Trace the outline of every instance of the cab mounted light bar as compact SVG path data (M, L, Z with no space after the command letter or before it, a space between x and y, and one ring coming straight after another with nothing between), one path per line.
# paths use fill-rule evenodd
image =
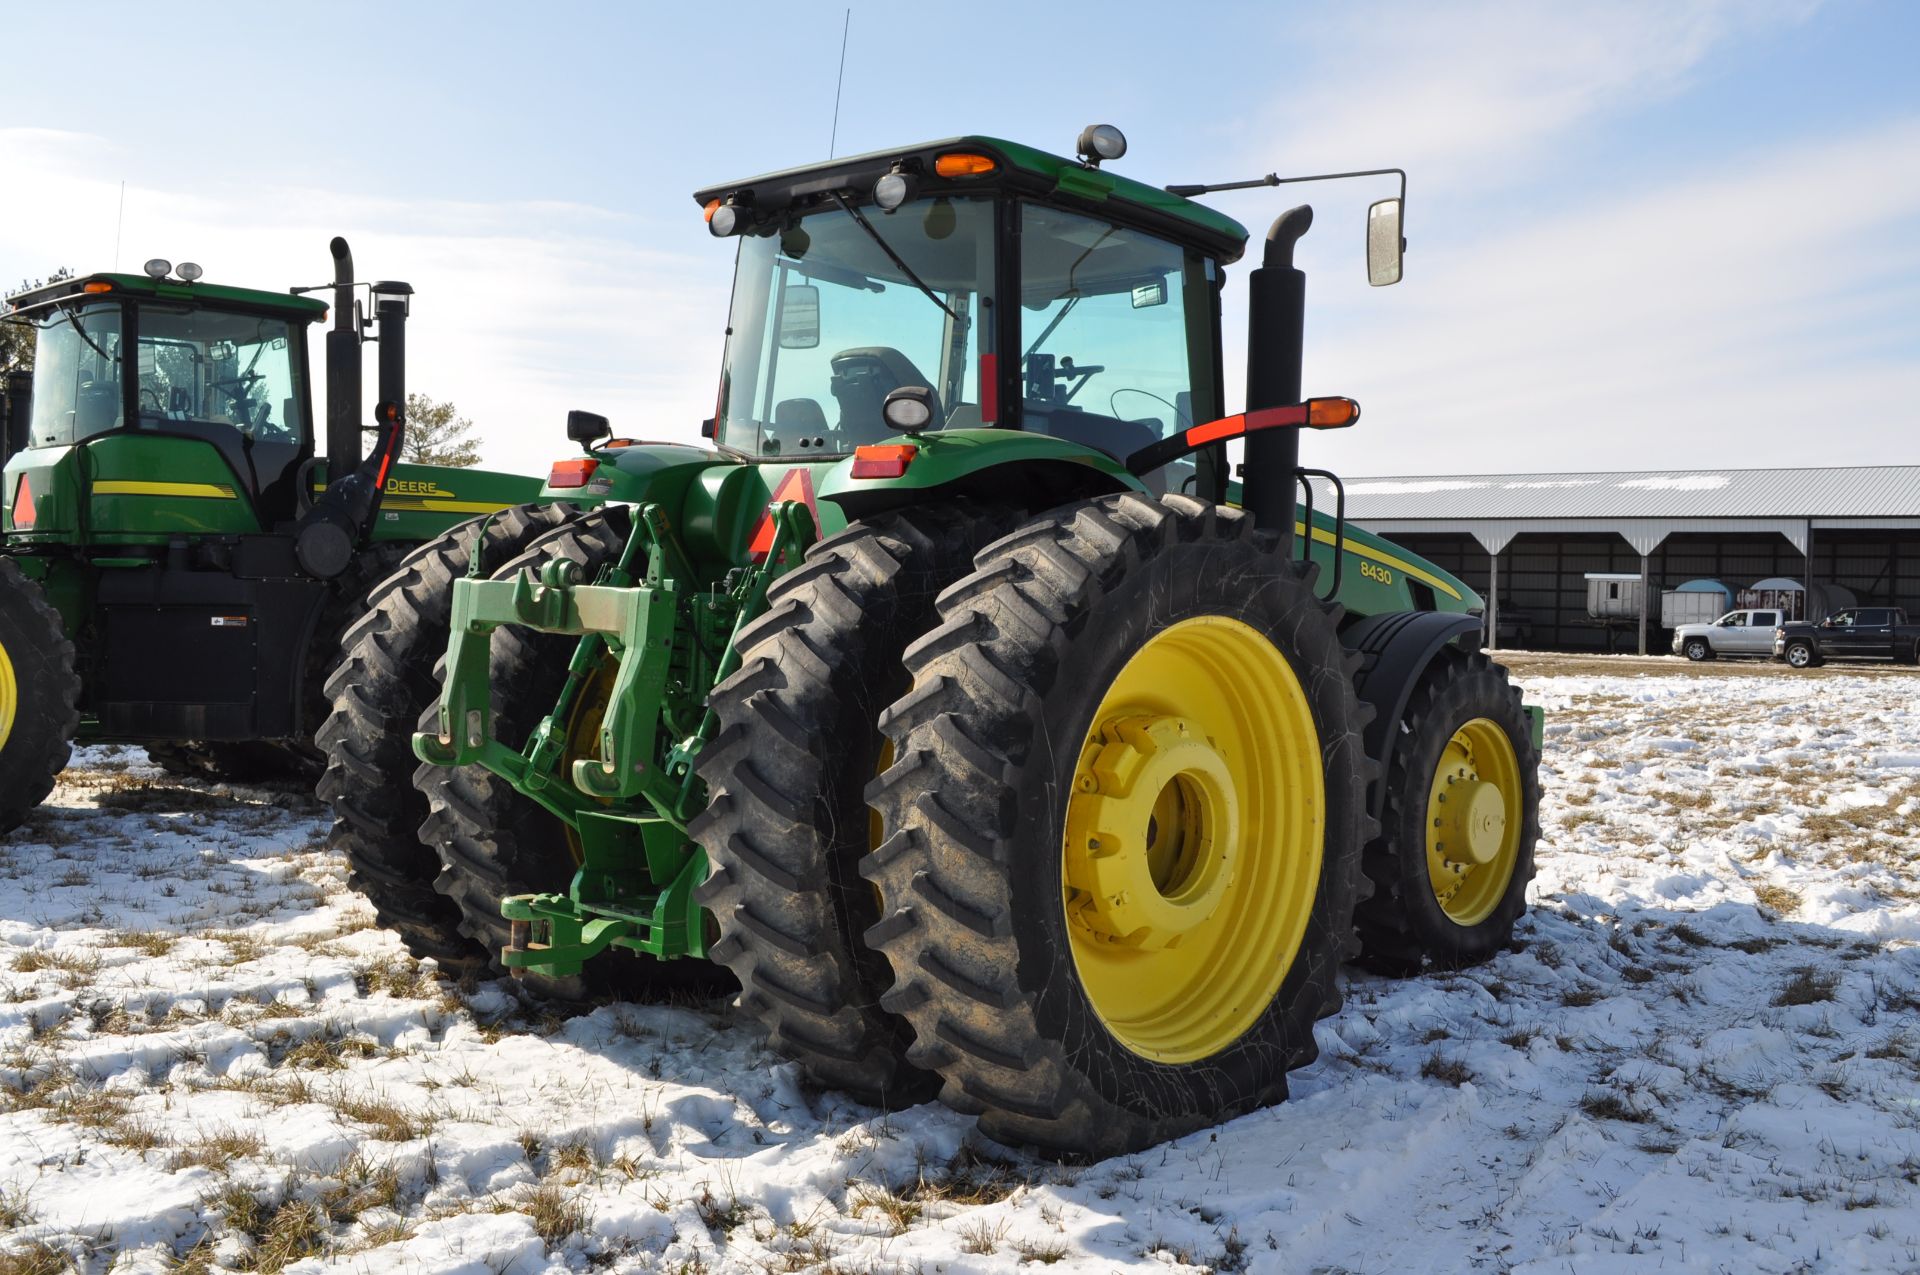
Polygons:
M1297 427L1331 429L1351 427L1359 419L1360 408L1356 401L1342 397L1322 397L1298 404L1253 410L1197 425L1140 449L1128 456L1124 463L1128 471L1137 476L1143 475L1207 444L1273 428Z

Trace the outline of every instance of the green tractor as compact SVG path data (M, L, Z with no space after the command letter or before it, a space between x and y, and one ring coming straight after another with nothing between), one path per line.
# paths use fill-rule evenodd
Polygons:
M403 435L405 325L411 291L405 283L356 284L346 241L333 240L335 325L327 335L327 458L316 457L306 355L308 327L328 314L324 300L204 283L198 265L149 260L144 274L92 274L13 296L5 318L36 328L34 372L9 376L0 424L0 532L0 833L12 828L45 798L76 740L141 742L168 769L210 778L253 779L320 768L312 737L328 704L322 685L373 584L392 573L412 547L536 493L538 479L397 463ZM360 356L364 339L379 341L377 446L363 457ZM373 314L364 322L353 291L370 285Z
M1337 478L1299 467L1300 431L1353 425L1356 404L1299 393L1304 277L1291 263L1309 208L1280 217L1251 276L1248 407L1229 415L1223 377L1219 294L1248 237L1241 225L1181 194L1124 179L1101 165L1125 151L1116 129L1083 132L1076 161L989 137L963 137L735 181L698 192L712 235L738 240L736 280L710 448L610 438L605 419L576 411L567 428L584 453L552 467L549 497L598 503L487 571L476 552L449 594L443 683L422 709L414 803L435 856L383 885L419 918L437 892L443 947L467 939L515 974L569 980L625 953L721 962L739 979L739 1006L816 1080L888 1106L939 1096L995 1140L1071 1157L1126 1152L1285 1097L1287 1073L1314 1057L1314 1022L1337 1009L1343 961L1399 973L1481 960L1510 943L1534 868L1541 719L1480 650L1480 599L1455 577L1346 522ZM439 650L371 644L349 653L356 690L381 702L339 761L339 791L400 747L373 729L403 716ZM1367 233L1372 280L1398 280L1402 199L1372 209Z

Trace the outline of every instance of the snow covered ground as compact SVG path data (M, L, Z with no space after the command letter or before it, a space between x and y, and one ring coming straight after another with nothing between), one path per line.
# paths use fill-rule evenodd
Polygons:
M1323 1058L1296 1077L1292 1102L1148 1152L1085 1167L992 1163L969 1149L965 1121L935 1105L888 1115L804 1087L717 999L605 1007L569 1019L521 1007L500 983L454 989L408 959L347 890L316 806L298 794L167 781L133 751L85 750L46 809L0 847L0 1272L176 1269L530 1272L545 1270L802 1271L1199 1268L1299 1271L1861 1271L1920 1270L1920 677L1869 674L1790 679L1718 666L1710 676L1554 675L1544 663L1522 677L1549 714L1541 869L1520 947L1480 970L1401 982L1353 976L1346 1011L1322 1024Z

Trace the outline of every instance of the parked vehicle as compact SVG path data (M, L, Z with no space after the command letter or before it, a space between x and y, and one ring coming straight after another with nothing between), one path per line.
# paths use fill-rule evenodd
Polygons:
M505 968L556 981L640 955L724 962L741 982L740 1008L815 1079L890 1106L941 1094L996 1142L1077 1157L1134 1151L1285 1097L1288 1072L1314 1057L1314 1022L1337 1009L1342 959L1401 973L1482 961L1510 945L1534 870L1541 715L1480 648L1482 598L1437 567L1346 522L1336 481L1299 467L1300 431L1352 425L1357 404L1299 395L1305 277L1291 259L1312 209L1283 213L1240 289L1249 299L1246 410L1227 413L1217 289L1247 230L1187 196L1216 187L1151 187L1099 166L1126 149L1117 129L1083 133L1077 160L979 136L845 158L701 190L708 232L738 241L735 295L710 448L610 440L606 418L577 411L548 485L553 499L607 502L495 570L441 578L446 642L395 647L419 595L400 592L330 685L341 690L326 794L399 808L411 724L437 877L401 864L371 884L384 915L430 888L458 911L443 939L482 942ZM1399 199L1369 212L1369 279L1400 277ZM1295 503L1309 473L1335 486L1332 508ZM1245 436L1245 462L1231 468L1225 441Z
M1732 589L1717 580L1699 579L1685 582L1676 588L1664 591L1661 596L1660 624L1665 629L1677 629L1684 625L1711 625L1720 621L1736 606Z
M1806 668L1833 659L1884 659L1902 663L1920 663L1920 624L1909 623L1905 610L1895 607L1857 607L1837 612L1818 623L1789 622L1774 631L1773 657L1797 668Z
M1682 624L1675 629L1672 646L1673 652L1695 661L1709 660L1724 655L1768 658L1774 651L1774 634L1784 620L1782 612L1776 609L1732 611L1708 624Z

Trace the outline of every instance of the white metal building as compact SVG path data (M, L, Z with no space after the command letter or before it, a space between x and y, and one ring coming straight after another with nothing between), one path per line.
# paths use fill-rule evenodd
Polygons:
M1724 580L1738 588L1769 576L1844 587L1862 603L1903 606L1920 614L1920 465L1805 469L1736 469L1355 478L1346 483L1349 519L1399 542L1458 575L1489 598L1499 644L1566 650L1612 650L1624 634L1587 616L1586 573L1638 573L1655 605L1644 646L1663 650L1656 604L1660 591L1700 577ZM1637 631L1628 646L1643 645Z

